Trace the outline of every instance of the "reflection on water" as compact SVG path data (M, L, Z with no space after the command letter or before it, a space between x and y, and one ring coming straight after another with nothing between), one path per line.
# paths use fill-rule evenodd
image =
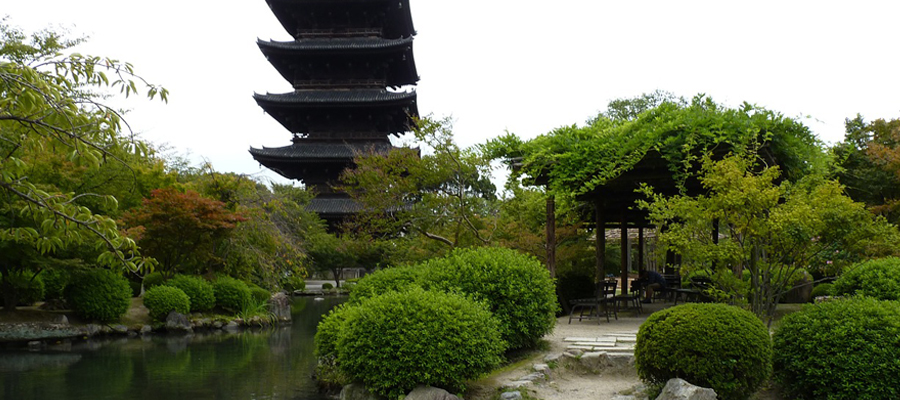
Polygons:
M0 351L0 399L19 400L43 399L64 400L113 399L243 399L280 399L317 400L326 398L317 392L311 378L315 365L313 337L321 316L344 299L332 298L317 302L310 298L297 298L293 304L293 325L265 330L230 334L219 332L180 336L155 335L143 338L102 340L76 343L66 347L50 347L42 352L14 351Z

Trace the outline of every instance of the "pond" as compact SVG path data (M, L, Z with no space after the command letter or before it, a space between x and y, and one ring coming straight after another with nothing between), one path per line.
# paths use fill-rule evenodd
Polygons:
M327 398L318 393L311 377L315 366L313 336L322 315L345 299L332 297L317 301L311 298L296 298L292 306L293 325L231 334L222 332L197 334L189 336L150 335L146 337L101 339L48 346L42 351L6 350L0 351L0 399L19 400L45 399L62 400L131 399L188 399L192 400L215 399L277 399L318 400Z

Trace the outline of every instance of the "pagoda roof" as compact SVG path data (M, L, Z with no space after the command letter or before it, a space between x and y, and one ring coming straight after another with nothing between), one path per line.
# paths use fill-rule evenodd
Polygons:
M413 37L407 37L396 39L387 39L375 37L350 37L348 38L324 38L302 39L291 41L270 41L258 40L257 43L261 50L268 55L267 51L273 51L282 50L292 52L300 52L317 51L330 53L335 52L341 53L349 50L356 51L363 51L404 50L411 46L413 41Z
M264 55L286 80L297 87L303 81L329 78L347 83L348 78L368 84L373 83L368 81L373 79L379 82L375 87L414 85L419 80L412 50L413 38L386 39L375 37L349 37L347 38L320 38L289 41L268 41L258 40L257 44ZM323 66L343 63L356 66L355 70L350 67L350 74L338 72L334 75L325 67L326 76L321 76ZM364 67L371 63L378 68Z
M295 38L312 33L330 36L337 34L344 34L348 36L378 36L393 38L413 36L415 32L409 7L409 0L265 0L273 13L287 32ZM351 23L347 21L335 22L332 16L348 16L355 11L361 18ZM372 15L383 14L383 20L373 20Z
M312 211L323 216L341 216L354 214L360 212L363 207L356 201L351 198L343 197L317 197L312 199L306 208L308 211Z
M271 160L292 160L296 162L320 162L324 160L349 160L360 154L372 152L381 154L386 153L395 148L387 141L371 141L335 143L323 142L308 142L301 139L291 145L282 147L263 147L259 149L251 147L250 152L254 159L261 162Z
M416 100L416 91L400 92L392 92L382 89L356 89L354 90L318 90L300 91L278 94L261 94L255 93L253 97L261 107L274 106L347 106L403 104Z

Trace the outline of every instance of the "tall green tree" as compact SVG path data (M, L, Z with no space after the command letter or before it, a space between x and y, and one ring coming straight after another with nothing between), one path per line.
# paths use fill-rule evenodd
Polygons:
M495 188L490 179L491 168L488 160L477 147L461 148L454 142L450 118L439 120L423 117L414 131L415 136L424 147L421 156L416 149L398 149L386 155L363 154L355 158L356 168L346 171L342 177L352 195L364 208L356 227L383 234L405 232L409 235L419 235L439 244L439 252L458 247L489 244L493 239L497 210Z
M112 209L117 202L114 197L88 191L63 191L52 182L34 181L29 175L34 165L46 159L47 153L63 154L73 165L91 172L103 168L105 159L128 164L116 155L119 149L138 154L147 152L145 147L124 133L122 113L104 104L110 88L129 96L144 90L148 97L166 99L167 90L149 83L134 73L132 65L112 59L73 53L66 56L62 53L83 41L67 39L53 31L42 31L30 35L10 26L5 19L0 22L0 214L0 246L4 251L0 263L0 272L5 277L19 273L33 257L28 254L51 256L74 246L102 248L96 263L137 271L151 264L137 254L134 241L120 234L114 218L102 213L96 213L79 201L95 197ZM16 296L4 278L2 288L6 296ZM6 304L16 304L9 299Z
M846 135L844 141L835 145L831 150L834 157L834 174L846 188L848 194L855 200L865 203L874 212L887 218L894 223L900 222L900 119L887 120L881 119L867 122L858 114L855 118L846 120Z
M640 205L649 210L651 220L658 226L665 226L658 237L662 246L683 255L682 275L698 270L731 273L740 278L745 270L750 274L749 291L747 301L751 310L771 324L779 298L791 288L790 283L800 271L820 266L829 262L847 262L894 253L900 241L900 235L895 227L868 212L863 205L847 197L837 182L811 176L795 183L785 180L779 182L780 170L777 166L763 167L755 163L753 157L730 156L720 161L712 161L708 156L703 161L700 181L709 193L696 197L680 196L666 197L653 193L651 188L644 188L650 199ZM712 234L717 223L721 234L715 241Z

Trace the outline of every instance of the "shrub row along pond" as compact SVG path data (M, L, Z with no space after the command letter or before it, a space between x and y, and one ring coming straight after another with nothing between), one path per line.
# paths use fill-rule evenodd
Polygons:
M363 382L374 393L391 398L406 393L419 385L429 385L457 391L466 380L475 378L497 366L506 350L533 346L554 327L557 307L554 285L547 270L534 258L508 249L494 248L457 249L445 257L428 261L416 266L392 268L374 273L362 279L352 288L349 301L334 311L320 323L316 336L316 351L319 358L319 379L332 384Z

